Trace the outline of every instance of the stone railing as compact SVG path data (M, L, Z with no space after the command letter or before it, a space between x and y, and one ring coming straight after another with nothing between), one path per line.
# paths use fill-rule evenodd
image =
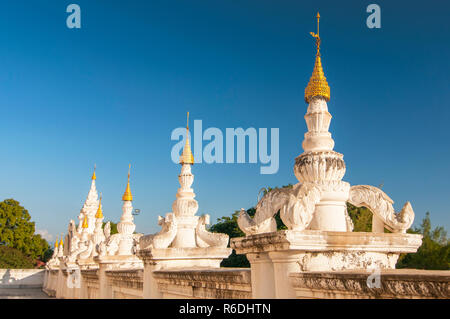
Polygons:
M211 298L216 299L247 299L252 297L251 286L250 269L232 268L223 268L211 270L178 270L155 271L153 274L159 290L162 294L163 298L182 298L186 299L191 298L207 299Z
M99 280L97 272L98 271L94 269L92 270L85 270L81 271L81 284L83 289L81 291L83 299L84 298L92 299L96 299L99 298Z
M144 298L144 269L113 269L104 271L104 276L100 275L101 269L81 270L78 283L76 278L76 272L65 269L47 270L47 278L43 291L49 295L67 299L137 299ZM251 286L250 269L240 268L221 268L219 269L186 269L154 271L152 280L161 294L163 298L188 298L211 299L252 298ZM72 282L70 276L74 276Z
M115 299L137 299L143 297L143 269L133 269L131 270L114 270L106 271L107 285L107 294L111 297Z
M334 299L355 298L361 299L372 298L381 298L385 299L402 298L412 299L419 298L448 299L450 296L450 291L449 284L450 280L449 271L432 271L408 269L397 269L393 270L384 270L379 272L379 284L374 283L371 289L367 283L368 277L372 272L356 271L326 272L315 272L295 273L290 275L292 284L296 293L297 298L330 298Z
M99 276L99 269L81 270L81 279L78 286L74 285L70 288L67 282L70 271L64 270L47 270L47 278L43 291L50 295L58 298L91 299L133 299L150 298L144 294L144 285L154 285L162 298L179 299L247 299L255 297L252 288L252 271L248 268L221 268L219 269L178 269L153 271L150 281L144 281L144 269L124 269L106 270L104 276ZM358 299L377 298L389 299L394 298L405 298L410 299L419 298L450 299L449 281L450 271L435 271L404 269L392 269L379 272L379 285L369 288L368 279L373 273L369 270L361 271L296 272L288 274L289 288L295 292L295 298L308 298L331 299L354 298ZM253 283L253 289L260 289L260 283ZM284 276L279 274L280 280Z

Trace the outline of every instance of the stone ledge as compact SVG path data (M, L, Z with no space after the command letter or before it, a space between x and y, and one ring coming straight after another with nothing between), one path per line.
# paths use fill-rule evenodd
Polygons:
M275 232L259 234L236 238L231 239L231 247L236 250L236 254L256 253L263 252L289 250L312 251L356 251L361 250L375 252L408 253L416 252L422 241L422 236L414 234L384 233L348 232L342 232L320 231L308 230L300 231L284 230Z
M227 258L231 253L231 248L211 247L195 247L193 248L166 248L160 249L156 248L152 248L138 251L137 256L142 259L157 260L175 260L198 259L220 259Z
M446 299L450 298L449 282L450 280L450 271L434 271L407 269L393 269L391 270L382 270L380 273L381 288L368 288L367 283L368 276L372 273L369 271L347 271L325 272L312 272L294 273L290 274L291 282L298 298L384 298L388 299L399 298L433 298Z

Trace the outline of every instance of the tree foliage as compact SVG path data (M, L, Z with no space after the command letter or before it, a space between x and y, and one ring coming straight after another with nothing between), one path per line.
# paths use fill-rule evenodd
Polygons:
M50 247L46 240L42 238L40 234L35 234L35 223L31 221L31 216L25 208L21 206L19 202L13 199L7 199L0 203L0 246L5 246L17 249L34 260L39 259L43 260L46 252Z
M352 220L354 227L353 231L356 232L371 232L372 230L372 212L368 209L364 207L357 207L349 203L347 203L347 210L349 215Z
M118 232L117 227L117 223L115 223L111 221L109 221L110 223L111 231L110 235L117 234ZM102 227L103 230L105 226L108 222L103 222Z
M30 269L35 267L35 262L33 259L26 255L21 251L17 249L10 247L4 246L0 246L0 269Z
M225 216L218 219L217 223L212 225L208 230L212 232L223 233L228 234L230 238L241 237L245 236L238 226L237 221L240 211L235 211L231 217ZM249 262L245 255L237 255L234 249L231 255L227 258L222 261L221 266L224 267L250 267ZM280 217L280 213L278 211L275 218L277 225L277 230L287 229ZM252 218L256 212L255 206L245 211ZM270 188L264 189L264 195L274 188ZM292 187L292 184L290 184L282 187Z
M397 268L409 268L435 270L450 270L450 242L447 237L447 233L443 227L436 227L432 229L430 217L430 213L428 211L425 217L422 221L421 226L408 230L408 233L423 234L422 244L416 253L402 254L399 259L397 264Z

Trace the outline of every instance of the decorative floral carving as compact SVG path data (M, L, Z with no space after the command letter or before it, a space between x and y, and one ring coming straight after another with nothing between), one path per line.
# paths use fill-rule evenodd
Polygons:
M342 180L346 170L345 162L344 162L342 154L332 151L322 151L318 152L308 152L298 156L295 160L294 171L295 175L300 182L309 182L332 181L338 181Z
M311 272L295 273L290 275L292 284L295 289L307 290L311 296L331 298L364 298L441 298L448 299L450 296L448 275L446 279L441 275L430 275L425 272L421 273L420 272L410 273L401 271L398 273L381 272L381 276L380 287L369 288L367 284L367 278L371 272L357 272L353 273L331 272Z

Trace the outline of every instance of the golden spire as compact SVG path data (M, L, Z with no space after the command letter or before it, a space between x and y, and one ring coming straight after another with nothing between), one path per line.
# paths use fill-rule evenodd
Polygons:
M186 136L186 142L181 156L180 157L180 164L194 164L194 158L191 149L189 139L189 112L187 112L187 117Z
M101 201L102 199L102 195L100 195L99 207L98 208L97 212L95 216L95 218L99 219L103 218L102 209Z
M96 180L96 176L95 172L96 168L96 163L94 166L94 171L92 176L92 180Z
M123 201L132 201L132 195L130 187L130 176L131 164L129 164L128 180L125 192L122 198Z
M61 235L61 239L59 245L62 246L64 245L63 240L63 235Z
M321 14L317 13L317 34L310 32L310 33L316 40L316 45L317 49L315 63L313 72L309 82L305 90L305 100L308 104L313 96L323 96L328 102L330 99L330 88L326 80L322 66L320 54L320 44L321 42L319 34L319 25L320 15Z
M85 215L83 220L82 227L83 228L88 228L88 225L87 216Z
M55 246L54 244L55 249L58 248L58 240L56 236Z

